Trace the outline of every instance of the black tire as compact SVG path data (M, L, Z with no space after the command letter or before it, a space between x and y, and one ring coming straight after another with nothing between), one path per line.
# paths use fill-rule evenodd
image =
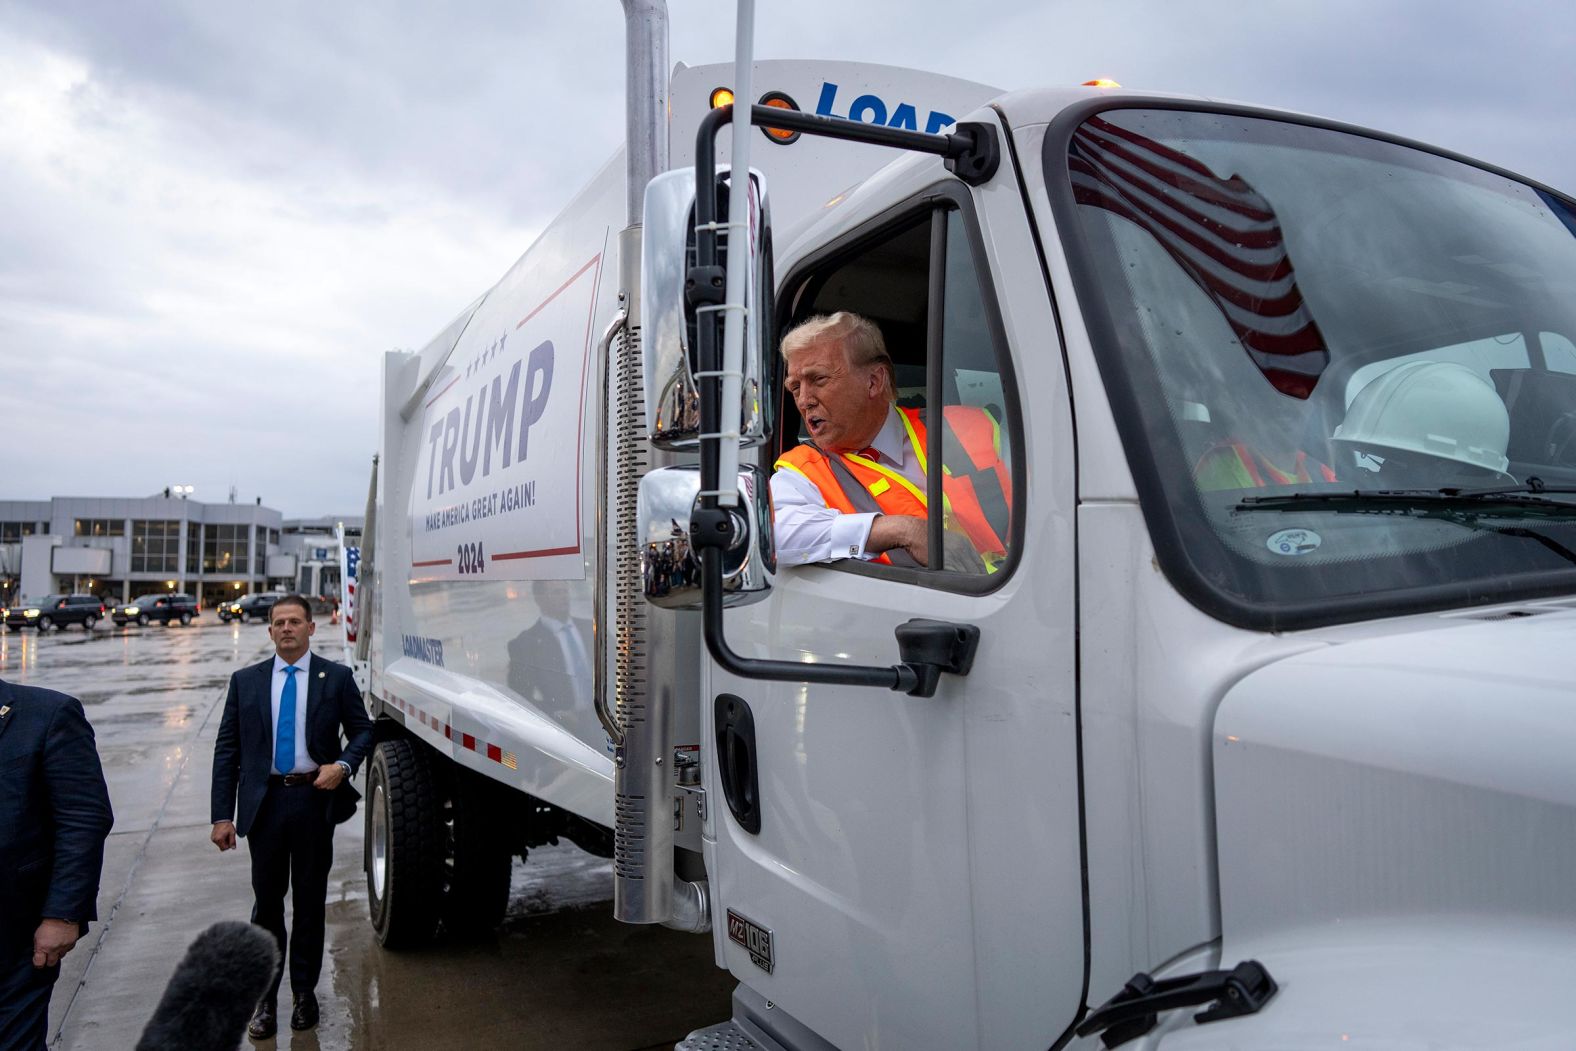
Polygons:
M502 786L464 768L457 769L448 809L448 843L442 913L445 929L458 936L472 936L490 931L503 921L509 898L513 856L509 832L509 807Z
M182 626L189 626L193 619L191 614L186 612L180 613L179 621Z
M137 624L142 627L146 627L150 622L149 616L145 613L138 615L136 619Z
M248 623L250 619L250 614L246 612L242 612L239 616L239 619L242 624Z
M407 739L379 742L371 758L366 801L364 866L367 876L371 920L379 943L389 949L413 948L430 942L436 933L440 918L446 832L443 820L441 791L430 755L423 747Z
M38 629L41 633L51 631L54 625L53 619L46 615L39 618L37 623Z
M88 615L83 621L84 631L91 633L94 629L98 618L92 615Z

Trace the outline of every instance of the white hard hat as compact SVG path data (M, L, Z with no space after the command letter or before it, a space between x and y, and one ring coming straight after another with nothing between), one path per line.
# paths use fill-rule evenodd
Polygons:
M1399 366L1368 383L1356 395L1342 424L1335 429L1333 439L1375 449L1391 449L1422 454L1503 474L1508 464L1509 415L1502 400L1491 384L1461 364L1421 361Z

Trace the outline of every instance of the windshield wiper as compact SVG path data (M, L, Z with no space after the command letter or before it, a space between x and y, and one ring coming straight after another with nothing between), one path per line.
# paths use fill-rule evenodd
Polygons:
M1274 496L1246 497L1235 506L1236 511L1325 511L1337 513L1387 514L1447 521L1468 528L1532 541L1576 565L1576 552L1549 536L1529 528L1486 523L1484 518L1537 518L1562 521L1576 520L1576 499L1560 499L1545 494L1555 493L1576 494L1576 489L1544 487L1537 479L1530 479L1527 485L1487 489L1438 488L1434 489L1358 490L1338 492L1299 492Z
M1573 488L1548 488L1534 481L1526 485L1484 489L1454 488L1327 491L1297 492L1277 495L1244 497L1233 509L1241 511L1289 511L1316 510L1382 513L1386 511L1415 512L1421 514L1433 512L1451 512L1480 517L1504 516L1559 517L1576 514L1576 499L1563 499L1549 494L1576 494Z

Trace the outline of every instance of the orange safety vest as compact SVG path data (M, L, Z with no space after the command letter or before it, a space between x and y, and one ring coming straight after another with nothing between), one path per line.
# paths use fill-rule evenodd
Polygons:
M1305 484L1314 481L1310 467L1317 471L1323 482L1336 482L1338 477L1332 468L1310 457L1303 451L1298 451L1291 472L1283 471L1261 454L1239 441L1225 441L1212 446L1201 455L1194 469L1195 478L1212 480L1220 486L1222 472L1231 478L1222 488L1250 488L1271 485Z
M991 570L1005 556L1012 497L1010 472L999 456L1000 429L990 415L980 408L955 405L943 409L943 496L948 523L962 530ZM899 472L858 453L827 454L808 441L785 453L776 463L776 468L794 470L814 484L829 507L844 513L878 512L926 518L928 493ZM926 470L927 433L922 409L898 409L921 469ZM876 562L912 566L918 564L904 551L898 550L880 555Z

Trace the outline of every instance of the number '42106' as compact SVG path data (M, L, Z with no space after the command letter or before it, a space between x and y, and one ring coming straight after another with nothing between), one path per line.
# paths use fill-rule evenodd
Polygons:
M486 558L482 543L478 541L474 543L462 543L457 547L458 571L463 574L477 574L485 572L486 564Z

